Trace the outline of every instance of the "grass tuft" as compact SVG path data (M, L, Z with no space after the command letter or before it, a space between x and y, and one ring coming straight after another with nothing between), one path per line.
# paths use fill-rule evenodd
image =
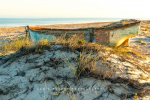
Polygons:
M85 40L78 40L79 45L80 44L84 44L85 42Z
M1 54L0 52L1 56L3 56L8 55L12 53L15 53L19 51L24 51L28 50L28 51L32 49L32 50L35 49L36 51L43 50L46 48L50 48L51 44L47 41L49 40L44 40L40 41L36 44L32 43L32 41L28 38L30 37L26 37L24 38L20 38L18 39L5 44L0 48L1 50Z

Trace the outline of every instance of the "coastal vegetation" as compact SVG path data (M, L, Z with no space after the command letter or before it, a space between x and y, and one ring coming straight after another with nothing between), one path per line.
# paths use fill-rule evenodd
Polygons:
M100 98L103 94L107 93L113 95L117 98L126 99L132 98L134 99L138 99L150 94L150 82L149 84L150 78L150 69L149 65L144 63L149 59L147 57L139 53L134 49L130 47L108 47L104 45L100 44L92 43L85 43L85 40L83 38L82 40L75 35L74 36L66 39L65 36L59 37L55 42L51 43L46 40L43 40L35 44L32 43L29 37L25 37L14 40L5 44L1 48L1 58L6 60L0 64L3 66L0 74L5 75L6 68L12 68L16 69L17 65L19 69L24 68L26 69L20 71L15 74L14 70L12 74L9 74L14 77L19 77L23 78L29 76L28 78L27 84L32 86L33 83L39 84L43 82L45 86L49 84L55 87L59 88L66 87L71 89L58 90L53 91L58 92L49 96L56 98L60 96L63 97L63 93L68 94L70 99L74 100L78 98L77 93L72 90L73 86L80 86L81 83L82 88L88 88L89 84L94 85L100 85L93 82L102 81L100 84L105 87L104 92L96 93L100 91L96 91L93 93L95 96L95 100ZM12 98L17 95L13 92L20 88L19 82L9 86L3 86L3 88L0 88L0 95L6 95L10 93L14 93ZM32 88L28 87L24 93L30 90L34 91ZM48 92L44 90L44 98L46 100L46 96L45 95ZM144 42L141 40L136 42L141 44ZM9 58L10 55L19 55L17 56L13 56ZM88 82L83 79L88 79ZM61 79L64 82L60 82ZM94 79L91 83L89 82ZM121 93L117 91L123 92Z

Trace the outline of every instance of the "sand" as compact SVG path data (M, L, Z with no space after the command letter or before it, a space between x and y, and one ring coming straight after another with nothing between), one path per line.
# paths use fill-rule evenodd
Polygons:
M138 36L131 38L130 39L130 47L134 49L132 50L134 50L139 53L143 55L144 56L146 56L150 58L150 22L146 21L143 21L141 24L140 34ZM140 39L143 43L146 43L146 45L139 43ZM146 28L148 28L148 31L145 31Z
M65 24L51 25L36 25L37 27L50 28L59 29L57 28L61 29L65 29L80 28L95 27L101 27L109 24L113 22L97 22L95 23L86 23L72 24ZM13 38L13 36L18 36L24 34L25 34L25 27L0 27L0 40L3 39L7 39L9 37Z
M123 59L123 58L114 54L110 54L105 51L104 53L102 52L96 53L92 52L90 57L96 59L96 57L105 55L107 57L105 61L101 61L104 59L98 59L94 64L96 70L93 72L97 75L103 75L101 76L94 76L88 72L83 75L77 79L75 72L77 72L78 67L87 66L87 67L92 65L85 63L89 57L89 52L80 52L76 49L74 53L72 50L65 49L62 45L51 45L50 49L42 51L41 53L31 53L23 55L22 56L18 55L15 60L9 60L5 63L0 65L0 100L124 100L125 98L128 100L134 100L134 96L138 91L138 95L142 95L143 89L150 89L150 81L149 72L141 70L141 68L137 67L135 62L130 59L123 61L119 59ZM138 99L147 100L150 98L150 95L144 95L144 97ZM79 60L80 64L77 60L78 56L84 54L85 58ZM135 60L142 66L144 66L144 60L139 61ZM135 80L134 83L129 83L129 80ZM68 88L68 90L60 90L60 88ZM129 98L124 97L127 93ZM111 62L109 66L106 63ZM71 99L75 97L77 99ZM108 78L109 79L105 79L105 77Z
M19 38L24 37L26 36L25 27L25 26L23 27L0 27L0 47L4 45L3 44L7 43L9 41ZM113 22L96 22L94 23L86 23L70 24L65 24L49 25L35 25L38 27L48 28L59 29L67 29L80 28L95 27L101 27L109 24Z
M141 67L145 68L147 67L143 67L145 63L150 65L150 61L146 62L145 60L138 59L137 62L130 62L131 59L127 59L123 62L123 58L113 54L109 55L108 56L108 52L95 54L93 52L91 57L96 58L98 54L99 56L104 55L109 57L105 60L111 62L112 62L111 66L105 66L106 72L110 72L109 77L112 73L112 76L109 78L113 81L100 79L86 76L79 78L76 85L74 70L77 71L77 64L74 59L81 54L79 51L72 52L64 49L62 45L52 45L50 50L45 50L41 53L37 54L32 53L22 56L17 59L13 61L8 61L4 64L0 64L0 96L1 100L9 100L7 99L16 100L27 100L31 99L36 100L43 100L44 98L55 100L61 100L59 99L67 100L72 98L67 95L67 92L63 92L59 95L55 95L51 94L54 87L63 88L69 87L73 89L80 88L79 90L73 90L73 94L70 96L75 96L79 100L100 100L98 99L107 100L118 100L123 99L123 95L129 94L127 100L132 100L135 98L130 96L134 95L138 92L142 89L146 89L150 88L150 80L149 73L146 72L140 69L142 68L137 68L136 63L140 63ZM150 51L149 48L150 43L149 42L150 38L148 37L149 31L144 31L144 26L139 35L135 37L130 39L130 46L133 50L137 51L143 55L146 55ZM25 34L24 29L26 27L16 27L12 28L0 28L1 32L1 37L6 39L16 37L21 34ZM93 27L99 27L108 23L90 23L86 24L76 24L54 25L44 25L40 27L53 28L70 28L91 27L92 25L96 25ZM134 84L129 84L122 80L126 78L137 80ZM150 94L138 99L149 100ZM85 89L96 88L101 90L80 90L82 88L87 88ZM137 42L135 42L141 40L147 43L147 45L143 45ZM96 62L96 66L103 61L100 60ZM51 90L40 90L41 88L43 89L45 87ZM135 89L139 86L143 86L138 90ZM100 73L101 70L97 70L97 73ZM88 56L88 53L85 53L85 56ZM140 85L136 84L138 80ZM56 90L54 94L60 91ZM100 65L99 68L104 67ZM132 85L137 86L133 88ZM108 75L105 72L104 75ZM138 95L142 95L139 92ZM150 70L148 66L147 69ZM113 70L116 69L116 71Z
M150 22L145 20L143 20L141 24L141 27L139 36L138 36L131 38L130 39L130 47L131 47L136 51L145 56L146 56L150 57L150 50L149 50L150 48ZM11 40L16 39L19 37L23 37L26 36L25 31L25 27L0 27L0 41L1 43L4 39L6 42ZM113 22L96 22L94 23L86 23L70 24L65 24L49 25L36 25L37 27L50 28L59 29L57 28L61 29L64 29L79 28L96 27L101 27L109 24ZM144 41L148 45L142 45L136 42L141 40ZM148 26L149 30L147 31L145 31L145 30ZM2 42L1 44L3 44Z

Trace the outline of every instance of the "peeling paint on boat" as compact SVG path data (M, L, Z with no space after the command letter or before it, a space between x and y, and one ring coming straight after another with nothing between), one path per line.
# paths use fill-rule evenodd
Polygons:
M52 41L57 40L57 36L62 36L66 34L67 35L76 35L74 34L79 35L84 35L85 42L88 43L90 39L90 34L89 30L85 29L69 29L71 30L65 29L57 29L59 30L53 29L42 28L34 27L28 27L29 35L30 36L32 41L35 43L36 43L40 40L45 39L49 40L50 42L54 42Z
M35 43L36 43L41 40L45 39L51 42L55 41L56 40L58 39L53 35L48 35L36 32L32 31L33 30L28 29L29 33L29 36L32 42Z
M38 41L43 39L47 39L51 42L54 42L52 41L57 40L57 36L61 36L65 34L68 35L72 35L77 34L79 35L84 34L84 38L86 42L86 43L91 42L95 42L101 44L103 44L109 46L115 46L117 47L123 44L126 45L128 45L129 38L133 37L134 36L138 35L140 27L140 22L135 22L137 23L133 23L126 25L124 25L120 27L116 26L108 28L107 27L103 28L104 27L97 28L91 27L93 28L88 28L70 29L51 29L47 28L33 27L28 27L28 29L31 39L34 43L38 42Z
M96 30L94 33L96 37L96 43L100 43L104 44L108 46L114 46L118 47L119 46L123 43L130 38L135 36L139 34L140 24L141 23L137 23L137 24L131 26L119 28L113 29L109 29L103 30L99 29L101 30Z

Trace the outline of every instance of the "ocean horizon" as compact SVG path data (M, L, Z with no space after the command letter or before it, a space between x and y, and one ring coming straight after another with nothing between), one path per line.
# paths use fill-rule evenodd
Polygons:
M18 27L25 26L30 25L28 26L41 25L49 25L64 24L68 24L83 23L90 23L99 22L103 22L118 21L124 19L137 19L135 18L0 18L0 27ZM147 18L136 18L139 20L150 20L150 17L149 19Z

